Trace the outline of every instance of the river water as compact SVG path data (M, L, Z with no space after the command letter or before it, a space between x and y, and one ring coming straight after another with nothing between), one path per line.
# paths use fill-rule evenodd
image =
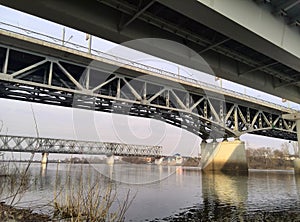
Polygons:
M300 178L295 177L292 171L276 171L250 170L248 175L209 174L203 173L198 168L193 168L174 166L141 165L129 164L117 164L110 166L103 164L48 164L47 168L41 168L40 164L35 164L30 165L30 172L31 176L29 190L25 192L18 204L33 208L38 212L51 213L52 208L48 206L54 198L56 191L62 187L66 188L67 177L71 185L77 187L81 177L91 178L99 174L104 187L109 183L113 183L116 187L118 200L122 201L129 190L133 201L126 215L126 221L242 221L246 220L253 221L270 221L277 220L300 221Z

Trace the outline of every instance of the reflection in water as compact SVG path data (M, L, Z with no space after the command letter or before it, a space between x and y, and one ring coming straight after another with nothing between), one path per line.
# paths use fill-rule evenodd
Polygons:
M108 170L107 174L109 179L112 180L113 180L114 175L113 177L114 167L114 165L107 165L107 170Z
M300 184L300 177L294 175L289 171L250 171L249 176L242 175L238 176L234 175L228 175L219 173L213 174L202 173L202 182L203 202L187 208L174 216L164 218L164 220L171 221L300 221L300 206L299 202Z
M43 163L42 162L40 169L40 174L36 176L38 176L38 178L36 177L35 176L35 180L38 180L39 179L40 189L44 189L49 183L49 181L47 175L47 164Z
M175 166L166 166L146 164L116 164L112 165L96 164L91 164L92 168L99 173L114 181L132 185L143 185L147 184L156 183L162 180L166 179L174 174L177 174ZM129 170L127 169L130 165Z
M203 173L202 176L203 207L203 218L210 218L213 220L217 220L223 218L232 218L230 219L238 218L245 210L245 202L247 199L248 192L247 189L247 176L243 175L238 176L236 175L229 175L221 173Z
M298 196L300 196L300 175L298 174L299 175L295 175L294 179L295 177L295 183Z
M203 173L197 168L192 168L177 166L140 165L132 164L117 164L110 166L105 164L91 165L69 164L50 164L45 168L39 164L32 164L30 171L31 177L29 191L24 194L20 206L28 206L39 211L51 213L51 208L35 208L36 205L48 204L53 198L55 193L73 186L76 191L82 178L86 181L83 185L87 186L89 180L97 179L99 185L105 187L111 184L117 187L118 200L122 200L130 188L131 194L137 194L126 215L126 221L243 221L283 221L300 220L300 206L299 202L300 190L300 176L295 177L292 171L250 171L248 176L244 175L235 175ZM0 183L5 188L4 192L12 188L3 178Z
M213 199L217 199L221 202L225 204L239 205L247 200L247 176L243 175L239 176L233 175L229 175L221 173L202 173L203 194L204 198Z
M43 179L46 175L47 171L47 164L43 163L41 165L40 171L40 175Z
M183 170L182 166L176 166L175 172L176 178L176 183L180 185L182 185L183 181Z

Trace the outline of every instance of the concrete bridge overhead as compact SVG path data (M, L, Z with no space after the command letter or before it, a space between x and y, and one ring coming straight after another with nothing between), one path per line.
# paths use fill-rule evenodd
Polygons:
M208 63L217 76L294 101L300 104L300 43L299 27L300 5L298 0L270 0L266 1L258 0L187 0L183 1L171 0L124 0L79 1L39 0L17 1L0 0L1 4L69 26L118 43L141 38L160 38L172 40L185 45L201 55ZM163 49L160 45L146 45L142 43L130 46L137 49L197 69L207 71L191 56L191 52L181 51L162 53Z

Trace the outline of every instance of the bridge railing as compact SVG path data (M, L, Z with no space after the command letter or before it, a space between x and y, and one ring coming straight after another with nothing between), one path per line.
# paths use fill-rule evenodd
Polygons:
M0 22L0 29L7 31L12 32L33 38L45 41L59 45L82 52L89 53L93 55L126 65L141 69L147 71L149 71L162 76L174 78L172 79L176 80L180 80L189 83L195 84L203 88L212 89L212 90L233 96L247 99L253 102L259 103L268 107L272 107L282 111L292 113L298 111L278 104L241 93L233 90L222 88L213 84L208 83L189 77L184 76L177 73L175 73L133 61L117 56L103 52L99 50L93 49L89 49L88 47L74 43L69 41L65 41L61 39L48 35L16 26L14 25L3 22Z

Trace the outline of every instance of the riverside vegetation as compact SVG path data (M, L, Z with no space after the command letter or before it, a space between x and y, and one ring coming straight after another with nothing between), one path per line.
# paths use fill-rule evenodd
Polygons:
M248 165L250 169L271 169L288 170L293 169L293 159L297 157L298 149L297 143L293 143L285 142L287 143L283 143L279 149L273 149L269 147L251 148L246 149L246 153L248 161ZM290 155L290 151L292 148L294 155Z
M56 221L58 220L79 222L83 221L96 222L108 221L113 222L119 222L124 221L126 212L135 197L130 197L130 190L123 201L117 199L117 187L109 180L105 183L106 187L101 187L99 181L107 178L101 177L99 173L90 171L86 177L83 176L82 167L78 175L72 175L70 168L66 173L65 181L62 181L56 170L55 192L53 200L46 205L53 206L53 215L38 214L33 213L32 209L21 209L17 207L23 196L29 189L32 182L32 177L30 173L30 167L35 155L33 151L25 168L18 167L15 163L0 163L0 221L7 221L11 222L16 221L38 221L40 222L53 220ZM34 110L32 104L30 104L37 138L40 137L38 126ZM0 119L0 133L4 126L3 121ZM80 184L75 189L74 183Z
M23 208L19 207L19 204L22 203L22 198L34 181L30 172L27 168L22 169L12 162L10 163L0 163L0 221L7 221L11 222L16 221L37 221L41 222L46 221L68 221L81 222L85 221L94 222L102 222L106 221L115 222L124 221L126 212L134 199L129 190L123 199L119 200L117 196L118 192L116 184L112 183L109 178L104 177L97 172L92 170L87 174L83 174L82 169L75 172L71 171L71 164L63 177L56 172L55 187L53 194L53 200L46 204L48 208L50 207L53 209L51 214L46 214L34 213L33 209ZM35 205L36 208L41 208L46 206ZM103 181L105 185L103 188Z

